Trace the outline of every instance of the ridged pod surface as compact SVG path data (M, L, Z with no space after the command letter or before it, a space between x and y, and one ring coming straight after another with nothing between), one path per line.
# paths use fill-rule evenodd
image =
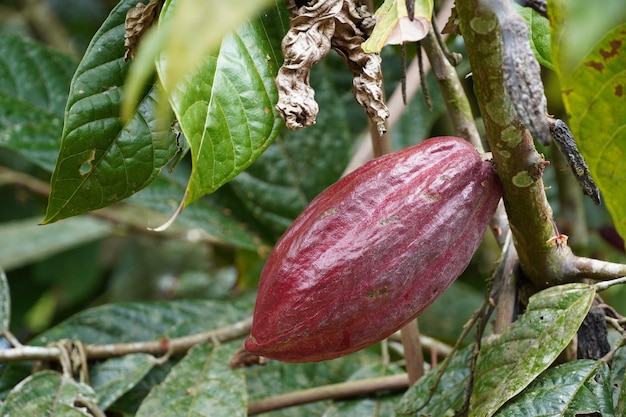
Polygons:
M315 198L277 242L262 271L250 338L245 341L245 348L254 354L289 362L303 362L327 360L360 350L387 337L415 318L452 284L468 265L496 208L501 195L501 188L491 163L483 159L467 141L453 137L438 137L371 161L329 187Z

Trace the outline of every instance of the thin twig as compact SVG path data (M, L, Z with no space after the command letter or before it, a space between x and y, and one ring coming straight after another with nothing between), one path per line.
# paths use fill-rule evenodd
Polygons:
M596 290L597 291L602 291L607 289L612 286L626 283L626 276L622 276L622 277L593 284L593 286Z
M323 400L335 400L364 395L385 391L402 390L408 387L408 374L398 374L400 375L387 376L365 380L353 381L329 385L283 394L250 403L248 407L248 416L252 416L271 411Z
M182 354L199 343L227 342L247 335L250 331L252 318L248 318L227 326L207 332L176 338L139 342L98 345L85 345L85 352L88 360L104 359L136 353L148 353L156 356L167 354ZM9 349L0 350L0 363L32 360L49 361L58 361L62 355L62 350L54 346L45 347L33 346L20 346Z

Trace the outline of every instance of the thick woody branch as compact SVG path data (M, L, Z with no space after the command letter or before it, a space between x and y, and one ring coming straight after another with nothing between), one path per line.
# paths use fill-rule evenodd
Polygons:
M479 104L494 162L503 186L503 197L521 266L528 277L540 287L554 285L562 280L560 268L566 258L572 256L568 247L561 248L550 240L556 233L552 219L552 211L547 201L542 180L542 173L546 164L542 156L537 153L530 135L518 119L515 110L505 89L502 71L502 42L498 21L495 15L478 0L458 0L457 7L462 31L467 47L474 83L474 88Z
M503 72L503 41L498 19L494 13L479 0L458 0L457 8L472 70L475 91L485 126L487 140L491 149L495 165L503 187L503 197L520 263L521 268L537 287L546 287L583 279L606 280L625 275L626 266L591 259L576 257L567 244L567 237L558 233L545 193L541 174L547 165L544 159L535 149L532 138L517 116L516 107L506 90ZM508 13L509 4L502 0L491 0L488 5L500 13ZM522 78L526 77L523 73L518 75Z

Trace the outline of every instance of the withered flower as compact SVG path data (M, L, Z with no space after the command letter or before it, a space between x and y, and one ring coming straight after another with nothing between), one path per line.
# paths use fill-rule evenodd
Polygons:
M360 46L366 39L375 23L371 15L363 5L357 5L354 0L316 0L306 1L286 0L291 14L290 29L283 39L282 47L284 62L279 71L276 81L279 97L277 107L288 128L294 130L314 124L319 108L314 99L314 91L309 84L311 67L322 59L332 49L338 52L354 75L353 84L353 92L357 101L365 110L369 117L382 134L385 130L384 122L390 114L383 101L381 59L377 53L365 53Z

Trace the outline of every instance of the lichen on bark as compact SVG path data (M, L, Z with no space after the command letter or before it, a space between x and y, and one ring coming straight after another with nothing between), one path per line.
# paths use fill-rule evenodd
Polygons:
M365 53L360 46L366 39L375 23L365 6L359 5L353 0L306 1L286 0L291 14L290 29L283 39L282 48L284 60L276 79L279 96L277 107L288 128L294 130L314 124L319 109L314 97L315 93L309 83L311 67L322 59L332 48L340 55L354 74L353 85L353 93L357 102L363 107L370 119L382 134L385 130L385 121L389 115L388 109L384 103L382 85L381 58L377 53Z

